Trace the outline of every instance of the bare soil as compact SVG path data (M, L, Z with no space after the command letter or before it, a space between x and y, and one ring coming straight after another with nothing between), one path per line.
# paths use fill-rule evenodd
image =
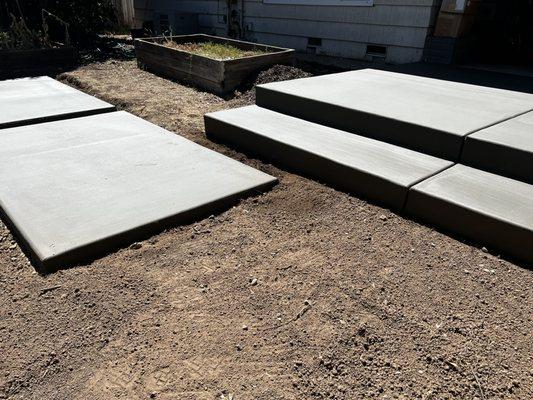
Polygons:
M181 85L137 69L134 61L110 61L88 65L62 76L63 80L178 134L278 177L281 182L268 193L242 201L230 210L197 223L172 229L91 263L45 276L36 273L4 225L0 225L0 399L235 399L533 399L533 271L384 209L360 199L248 157L205 139L202 117L204 113L250 103L254 96L247 92L228 100Z

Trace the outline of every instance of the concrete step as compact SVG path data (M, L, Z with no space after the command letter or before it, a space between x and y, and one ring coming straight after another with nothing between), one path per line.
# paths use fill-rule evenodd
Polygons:
M114 112L97 115L6 129L0 131L0 214L24 246L37 267L48 271L82 261L91 260L102 253L146 237L167 227L190 222L204 216L211 215L232 205L240 198L268 188L276 182L275 178L201 146L125 112Z
M406 206L406 212L445 229L460 234L488 247L500 250L518 259L533 263L533 185L458 164L430 178L417 184L410 189Z
M438 158L386 143L324 126L255 106L249 106L241 108L212 113L205 116L206 133L210 139L224 142L262 159L276 163L345 190L361 194L369 198L399 211L403 208L409 187L426 178L452 165L452 163Z
M462 157L462 163L520 180L533 184L533 111L522 115L474 133L466 137Z
M46 76L45 77L25 78L0 81L0 129L50 121L96 114L115 110L114 106Z
M324 125L391 143L450 160L459 160L464 138L469 134L526 112L533 110L533 95L485 87L376 70L368 69L260 85L256 89L256 102L259 106Z

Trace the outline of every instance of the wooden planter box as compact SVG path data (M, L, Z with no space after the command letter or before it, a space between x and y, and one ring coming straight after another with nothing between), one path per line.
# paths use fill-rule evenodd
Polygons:
M135 39L135 48L139 67L169 78L185 81L203 89L219 94L231 92L241 84L251 73L276 64L293 64L294 50L223 38L201 34L193 35L175 36L171 39L177 43L194 43L211 42L228 44L243 50L261 50L269 53L222 61L167 47L161 44L165 39L160 37Z
M14 78L28 76L44 75L57 73L76 65L78 58L78 53L76 48L72 47L63 47L59 48L34 49L28 50L0 50L0 79Z

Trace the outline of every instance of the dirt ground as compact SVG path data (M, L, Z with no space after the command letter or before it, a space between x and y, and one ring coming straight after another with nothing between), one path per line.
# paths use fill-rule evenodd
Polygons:
M202 117L205 112L253 103L253 91L227 100L158 77L138 69L133 61L112 60L84 66L61 77L71 84L176 133L278 177L281 183L265 194L245 200L228 211L193 224L163 232L131 248L125 248L89 264L42 276L36 273L4 225L0 225L0 398L19 399L270 399L533 399L533 272L511 262L353 196L249 158L205 139Z

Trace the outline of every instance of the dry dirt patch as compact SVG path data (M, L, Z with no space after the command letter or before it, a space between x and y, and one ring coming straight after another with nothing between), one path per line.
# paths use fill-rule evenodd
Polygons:
M205 139L201 116L206 112L252 103L254 94L249 92L228 100L178 84L137 69L134 62L111 61L88 65L61 77L65 81L163 127L280 178L280 184L267 194L246 200L226 212L191 225L168 230L141 243L84 265L43 277L36 274L4 225L0 225L0 355L0 398L27 399L229 399L359 399L533 399L532 272L365 201L260 162Z

